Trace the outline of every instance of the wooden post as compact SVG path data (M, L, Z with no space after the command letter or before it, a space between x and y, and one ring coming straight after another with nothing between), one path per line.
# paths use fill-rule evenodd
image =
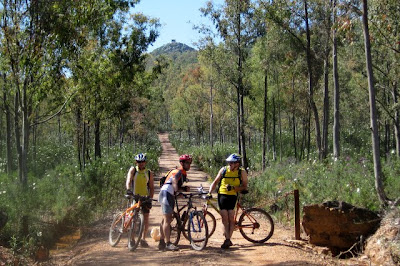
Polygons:
M295 189L297 190L294 190L294 194L295 212L295 238L296 240L300 240L300 214L299 197L299 190Z

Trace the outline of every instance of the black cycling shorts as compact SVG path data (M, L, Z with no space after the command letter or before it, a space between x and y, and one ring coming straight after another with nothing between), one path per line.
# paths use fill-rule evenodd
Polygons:
M218 194L218 203L220 210L232 210L235 208L237 199L237 195L230 195L222 194Z

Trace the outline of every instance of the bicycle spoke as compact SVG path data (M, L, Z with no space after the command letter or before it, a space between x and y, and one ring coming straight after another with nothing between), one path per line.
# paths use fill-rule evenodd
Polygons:
M109 243L112 247L116 246L119 242L122 234L123 232L123 226L124 220L121 212L114 217L113 221L109 230Z
M206 246L208 239L208 229L207 222L204 217L202 212L200 211L192 211L189 216L189 219L187 225L189 236L190 241L192 246L195 250L201 250Z
M144 218L142 213L137 210L136 209L132 220L131 223L130 229L128 233L128 247L130 251L132 251L136 249L138 245L141 238L141 236L143 232L144 222Z

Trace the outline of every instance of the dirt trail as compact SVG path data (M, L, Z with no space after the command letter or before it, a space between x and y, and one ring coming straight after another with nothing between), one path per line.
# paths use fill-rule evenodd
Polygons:
M229 250L223 250L219 247L223 241L221 220L217 218L217 226L216 231L210 239L206 248L200 252L192 250L188 241L182 237L179 243L180 250L176 252L162 252L157 249L158 242L148 237L149 248L139 248L133 252L128 252L126 235L122 238L119 244L113 248L108 243L108 232L111 221L112 215L83 230L83 237L69 250L53 254L47 265L160 265L164 264L175 265L291 265L337 265L342 263L325 258L313 252L287 242L294 237L294 229L276 225L273 237L263 245L256 245L245 240L238 232L234 232L232 240L234 244ZM168 140L168 134L159 134L163 149L160 159L160 172L164 173L178 164L178 155ZM188 172L189 186L195 188L201 184L208 189L207 175L197 169L196 165L192 165L192 169ZM158 225L161 219L160 205L155 203L150 214L150 228ZM158 181L160 174L156 174L156 190L154 198L157 198L159 190Z

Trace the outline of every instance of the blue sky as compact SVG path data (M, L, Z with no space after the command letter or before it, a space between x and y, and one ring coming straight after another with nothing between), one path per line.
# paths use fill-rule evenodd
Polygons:
M148 53L161 46L171 42L174 38L177 42L184 43L194 48L193 42L197 42L201 36L197 31L192 29L194 23L196 25L203 23L204 24L211 24L209 19L201 16L199 9L205 7L207 0L141 0L139 4L134 7L133 12L141 12L145 15L152 17L159 18L161 25L159 30L160 34L153 46L149 47ZM222 4L224 0L213 0L214 4L218 5Z

